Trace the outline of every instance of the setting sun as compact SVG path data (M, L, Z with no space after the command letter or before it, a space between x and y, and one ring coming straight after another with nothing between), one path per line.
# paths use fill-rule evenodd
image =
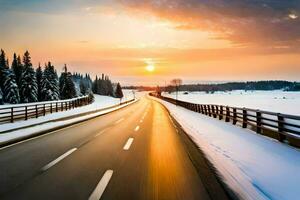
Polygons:
M146 65L146 70L149 72L153 72L155 69L156 68L152 65L148 65L147 67Z

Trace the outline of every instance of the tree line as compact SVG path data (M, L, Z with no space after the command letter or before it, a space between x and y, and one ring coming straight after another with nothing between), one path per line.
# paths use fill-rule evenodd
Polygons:
M300 91L300 83L298 82L282 81L270 80L272 81L259 81L237 82L220 83L210 84L188 84L180 85L179 90L182 91L204 91L210 93L208 92L222 91L243 90L247 91L248 90L274 90L295 91ZM175 91L175 87L171 84L164 89L169 92Z
M7 103L11 104L26 103L45 101L51 101L63 99L70 99L78 96L92 94L93 91L96 94L111 96L121 98L124 96L120 84L113 84L108 77L103 75L101 80L97 77L93 82L89 74L82 75L78 73L71 74L68 70L67 66L65 65L62 72L59 77L54 65L50 62L45 64L43 69L40 64L35 70L32 64L30 54L27 50L22 58L14 53L11 67L4 51L1 48L0 57L0 104Z

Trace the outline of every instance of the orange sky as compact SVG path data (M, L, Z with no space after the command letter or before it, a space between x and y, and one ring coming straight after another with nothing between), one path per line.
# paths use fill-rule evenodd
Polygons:
M216 5L203 0L146 1L124 0L96 2L76 0L71 5L69 0L61 1L44 1L40 2L35 0L24 2L18 0L13 3L6 1L0 9L0 26L4 28L0 33L0 46L11 56L13 52L22 53L27 49L31 52L34 64L41 63L51 60L59 70L66 62L72 71L87 72L92 74L107 73L125 85L136 84L162 84L174 77L180 77L186 82L209 81L277 79L299 80L300 68L299 42L300 36L298 13L298 7L288 2L275 5L276 1L272 1L268 4L257 4L245 5L236 1L228 6L224 0L218 0ZM149 63L155 67L155 71L149 73L144 69Z

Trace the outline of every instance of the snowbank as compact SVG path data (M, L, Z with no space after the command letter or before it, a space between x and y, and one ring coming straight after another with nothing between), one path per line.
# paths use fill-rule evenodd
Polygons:
M5 132L19 128L22 128L38 124L44 123L55 120L59 120L63 118L75 116L77 115L95 111L109 107L120 104L120 99L111 97L98 95L93 95L95 96L95 100L92 104L81 107L66 111L49 114L48 115L37 118L28 119L27 121L17 121L13 123L9 123L3 124L0 125L0 133ZM124 97L121 102L124 102L130 100L134 98L133 95L132 91L126 90L124 90Z
M72 119L60 121L50 122L41 125L15 131L10 132L5 134L0 134L0 146L2 146L15 142L17 142L30 137L39 135L45 132L50 132L54 130L55 129L63 128L67 126L71 125L88 120L93 118L113 111L134 103L135 101L129 102L131 103L121 105L117 107L112 108L103 110L92 114L85 115L81 117L77 117Z
M273 91L240 91L236 91L226 92L216 92L212 94L208 94L204 92L190 92L185 95L184 92L179 92L178 99L184 101L193 103L206 104L213 104L226 105L236 107L244 107L282 113L285 114L300 115L300 92L295 92ZM175 93L170 94L166 93L163 93L163 96L174 98L177 98Z
M299 184L300 186L300 151L294 148L278 142L269 138L256 134L252 131L235 126L229 123L225 123L198 113L193 112L183 108L155 98L166 106L169 110L172 116L181 124L183 128L191 137L202 150L210 161L215 167L223 180L241 199L276 199L281 200L298 199L300 195Z

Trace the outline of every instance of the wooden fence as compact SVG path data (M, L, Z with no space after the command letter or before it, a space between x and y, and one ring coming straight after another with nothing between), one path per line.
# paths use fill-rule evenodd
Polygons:
M222 105L202 104L196 104L182 101L171 98L158 95L152 93L149 95L154 96L171 103L199 113L207 115L211 117L217 118L220 120L225 120L225 122L231 122L235 125L237 124L242 126L244 128L248 128L255 131L260 134L263 134L270 137L277 139L281 142L287 142L295 146L300 146L300 116L291 115L271 112L267 111L245 108L231 107Z
M37 118L41 116L45 116L48 113L59 112L69 110L86 105L92 103L93 99L88 96L83 96L85 97L80 97L75 99L67 100L56 101L44 103L40 103L24 105L20 106L12 106L1 108L0 109L0 124L7 123L12 123L18 120L27 120L31 118Z

